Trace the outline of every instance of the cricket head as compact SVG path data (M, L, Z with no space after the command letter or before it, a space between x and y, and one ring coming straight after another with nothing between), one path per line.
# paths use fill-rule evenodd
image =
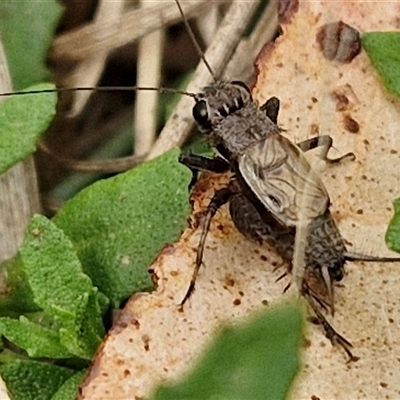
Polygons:
M249 89L243 82L237 81L231 82L218 82L211 86L205 87L203 92L197 96L195 105L192 112L194 118L198 125L201 132L204 133L208 133L223 122L226 118L244 108L247 104L252 103L252 97Z

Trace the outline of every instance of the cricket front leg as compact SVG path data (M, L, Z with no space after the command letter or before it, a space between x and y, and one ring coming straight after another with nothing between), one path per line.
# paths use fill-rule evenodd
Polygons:
M268 118L275 124L277 124L277 122L280 106L280 100L276 97L270 97L266 102L266 103L262 105L260 109L265 112Z
M329 151L332 146L333 140L329 135L323 135L321 136L317 136L301 142L296 144L301 148L302 151L306 152L317 147L321 147L322 148L320 156L321 159L328 163L337 163L347 158L354 160L356 155L352 152L349 152L340 157L332 159L327 156Z
M217 156L213 158L208 158L203 156L192 154L186 154L182 153L179 157L178 161L190 169L192 173L192 178L188 186L189 191L191 190L197 181L199 171L206 171L218 173L222 173L227 172L230 168L230 164L222 158Z
M233 193L229 187L227 187L219 190L215 193L208 206L206 211L199 243L197 250L196 261L188 289L185 295L180 304L181 309L184 304L194 291L196 279L203 259L203 255L206 238L211 224L212 219L219 208L223 205L228 202Z

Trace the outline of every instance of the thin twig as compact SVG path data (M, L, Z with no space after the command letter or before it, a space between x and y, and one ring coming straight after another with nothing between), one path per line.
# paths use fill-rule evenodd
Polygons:
M132 42L155 30L171 25L179 21L181 17L175 3L171 2L163 2L144 8L137 9L127 12L117 21L110 21L100 27L95 24L90 24L70 32L55 39L51 52L51 57L57 59L80 60L95 56L100 52L108 52ZM185 12L188 17L193 17L198 15L208 8L209 2L204 0L202 1L192 1L185 3Z
M73 71L71 75L68 78L68 86L74 87L78 86L89 87L97 86L103 72L108 55L108 51L104 51L97 52L96 55L86 57ZM103 32L103 35L108 34L104 31L111 26L105 22L112 21L118 21L123 12L125 0L120 0L111 2L104 0L100 0L94 21L94 25ZM71 116L78 115L83 108L91 94L90 92L77 92L74 96L74 102L70 112Z
M207 12L196 18L196 25L198 29L200 35L203 41L206 45L208 47L211 43L214 37L219 25L222 18L219 11L219 4L215 2L209 2L209 8Z
M49 155L64 166L74 171L81 172L110 173L114 173L123 172L138 165L145 160L145 155L135 155L123 157L113 158L102 160L78 160L62 156L49 149L42 141L38 146L41 151Z
M134 117L134 150L136 155L148 154L155 140L157 125L157 106L160 93L155 91L152 92L138 91L136 95L136 99ZM163 54L163 47L165 36L165 29L159 29L142 38L139 43L138 50L137 73L137 86L150 86L157 87L160 85ZM142 7L149 7L150 0L141 0Z
M232 78L242 80L248 83L254 72L254 64L257 57L263 47L274 38L278 27L278 9L277 11L278 2L274 1L270 1L268 5L261 16L260 16L257 24L249 37L241 40L225 71L225 76L228 80Z

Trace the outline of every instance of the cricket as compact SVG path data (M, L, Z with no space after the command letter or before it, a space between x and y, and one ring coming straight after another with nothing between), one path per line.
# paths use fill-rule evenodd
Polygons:
M335 331L319 310L320 305L334 314L334 283L343 279L345 261L400 262L400 257L375 257L347 252L344 242L329 210L330 202L329 196L320 178L312 170L302 153L321 146L320 158L328 163L333 164L349 159L354 160L356 156L351 152L334 159L327 156L333 140L328 136L317 137L295 144L283 136L278 124L279 99L272 97L259 108L252 100L250 89L241 81L226 82L218 80L201 53L202 58L215 82L195 97L196 103L193 109L193 116L198 126L218 155L213 160L200 156L182 154L179 161L192 170L193 176L190 187L196 180L198 170L219 173L230 171L233 175L228 187L221 189L214 194L207 208L198 249L194 272L187 292L181 303L185 303L194 290L196 278L201 265L206 237L213 217L222 205L229 203L229 211L236 228L248 239L261 243L265 241L275 248L292 270L296 227L306 225L307 237L304 255L304 270L298 284L299 291L308 301L332 343L341 345L351 361L355 359L350 349L351 343ZM179 3L177 3L184 19L187 23Z

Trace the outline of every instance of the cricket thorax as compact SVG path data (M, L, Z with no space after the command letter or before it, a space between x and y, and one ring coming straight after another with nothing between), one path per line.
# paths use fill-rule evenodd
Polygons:
M219 82L212 86L206 87L203 93L199 96L193 109L193 115L201 131L205 133L209 134L209 141L211 145L217 148L222 146L234 159L243 154L244 150L249 146L264 138L273 132L278 132L278 128L253 101L249 90L244 83L235 81L230 83L224 82Z

